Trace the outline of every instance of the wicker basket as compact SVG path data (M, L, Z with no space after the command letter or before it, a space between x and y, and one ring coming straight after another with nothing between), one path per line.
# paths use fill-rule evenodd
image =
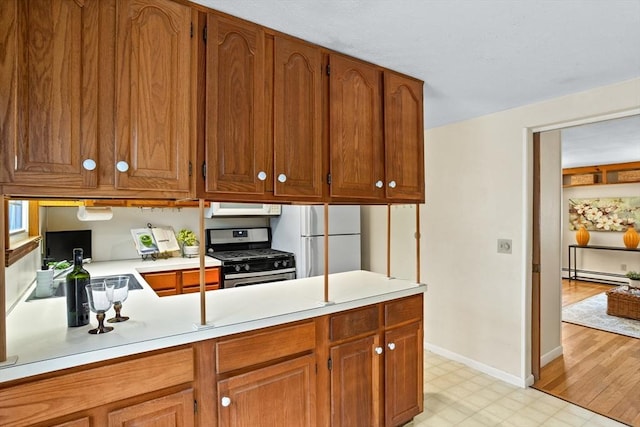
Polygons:
M607 314L610 315L640 320L640 295L635 295L630 293L627 286L622 286L606 292L607 296Z

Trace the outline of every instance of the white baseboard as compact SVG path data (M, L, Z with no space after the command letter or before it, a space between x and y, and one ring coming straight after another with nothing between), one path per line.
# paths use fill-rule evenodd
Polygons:
M521 378L484 364L474 360L450 351L429 343L425 343L424 348L427 350L451 360L461 363L471 368L518 387L525 388L533 384L534 380L532 375L526 378Z
M559 346L554 349L541 356L540 363L541 367L545 366L552 361L563 354L563 346Z

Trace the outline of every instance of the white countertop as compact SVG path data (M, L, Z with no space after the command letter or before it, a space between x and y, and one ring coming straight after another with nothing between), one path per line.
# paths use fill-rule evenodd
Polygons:
M129 273L134 275L144 289L130 291L127 300L123 303L122 314L131 317L129 321L109 325L115 329L107 334L93 335L86 333L98 324L92 312L90 325L70 329L66 324L66 298L52 298L25 302L34 285L29 289L7 317L7 351L9 358L17 356L17 363L0 368L0 382L21 378L98 361L214 338L314 317L425 292L426 286L405 280L389 279L382 275L365 271L355 271L329 275L329 304L324 303L324 280L323 276L206 292L206 325L200 325L200 297L198 293L159 298L139 273L177 269L198 268L199 259L171 258L164 260L150 261L134 260L90 263L85 266L92 276L98 276ZM220 266L217 260L206 257L206 266ZM107 318L113 316L113 309L107 313Z

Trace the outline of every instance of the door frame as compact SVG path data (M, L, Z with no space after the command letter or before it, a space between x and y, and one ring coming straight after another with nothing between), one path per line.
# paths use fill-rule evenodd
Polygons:
M539 379L541 364L541 341L542 337L541 320L544 309L541 305L540 291L541 287L539 271L544 267L540 265L540 248L541 244L540 225L540 199L541 195L540 180L540 134L544 132L609 120L640 115L640 108L633 109L579 119L547 125L532 127L525 129L525 140L529 148L531 171L529 177L531 181L530 216L531 233L530 238L531 244L530 248L531 252L528 273L531 279L529 311L530 309L529 345L530 371L535 381Z

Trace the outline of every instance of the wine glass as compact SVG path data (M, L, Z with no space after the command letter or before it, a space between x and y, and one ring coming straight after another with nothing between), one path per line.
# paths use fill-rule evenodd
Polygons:
M115 328L108 326L104 327L105 312L110 308L112 304L108 297L104 279L92 279L90 283L85 286L91 311L95 313L98 321L98 328L89 330L88 333L93 334L100 334L112 331Z
M122 303L128 298L128 285L129 277L125 276L112 276L105 278L105 283L107 290L107 296L113 304L116 313L115 317L108 319L107 322L112 323L123 322L129 319L129 316L123 316L119 313L122 307Z

